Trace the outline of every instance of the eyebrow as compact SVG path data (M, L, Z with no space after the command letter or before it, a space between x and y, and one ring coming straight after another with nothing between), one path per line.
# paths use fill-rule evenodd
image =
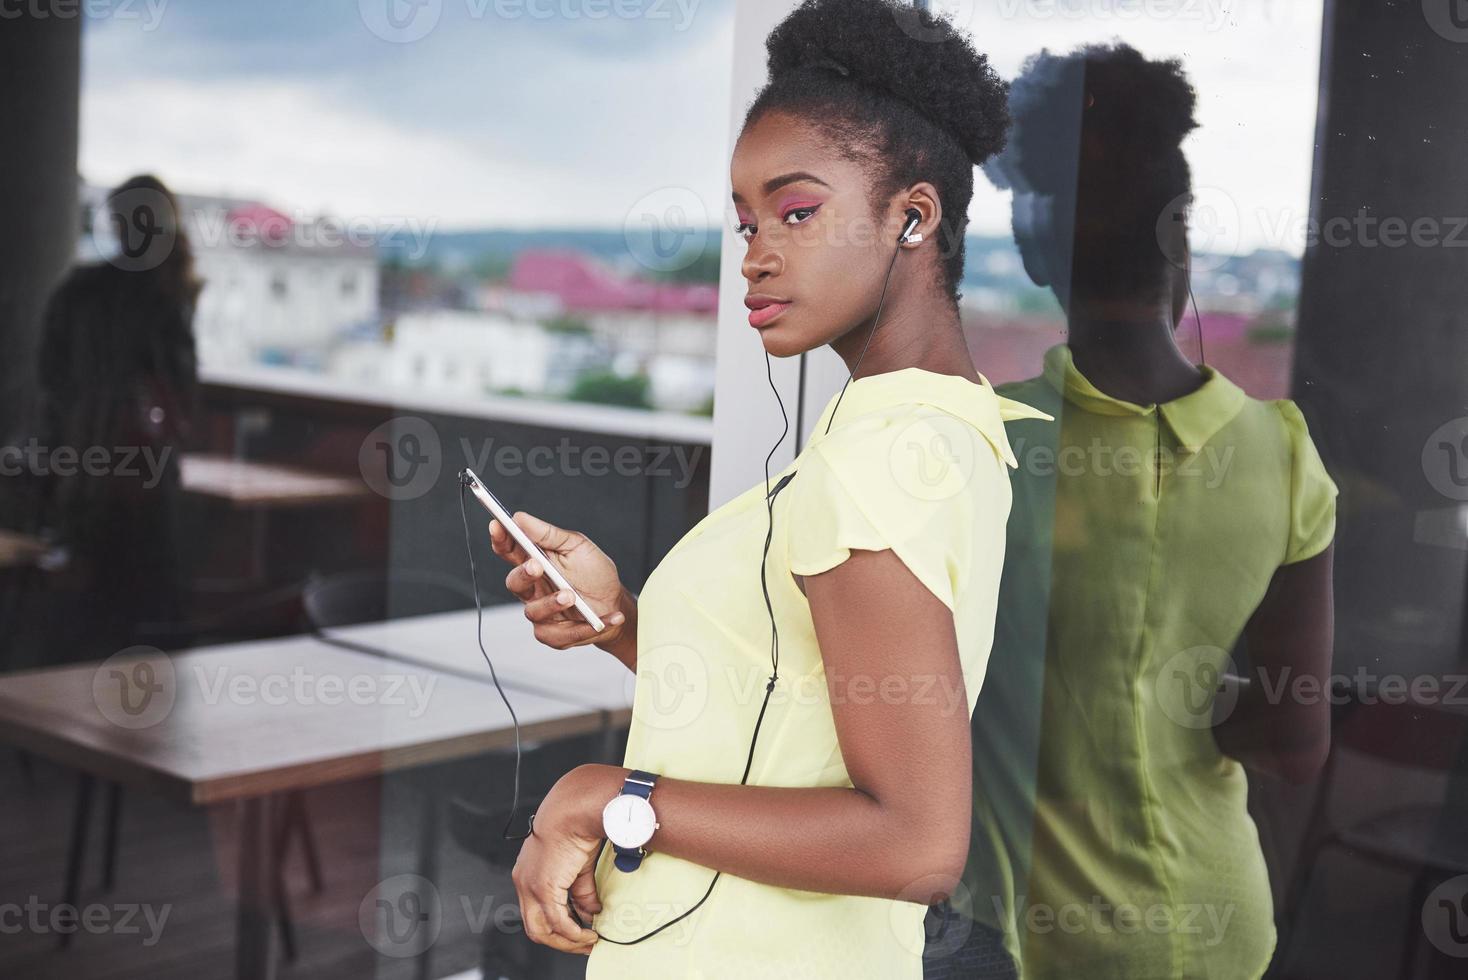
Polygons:
M830 185L809 172L801 171L796 171L777 176L766 181L763 186L763 194L767 196L776 190L791 183L802 182L813 182L829 189ZM733 201L740 202L744 200L737 191L732 194Z

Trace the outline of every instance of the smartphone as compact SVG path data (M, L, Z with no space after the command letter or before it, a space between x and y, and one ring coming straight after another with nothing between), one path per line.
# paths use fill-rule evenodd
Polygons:
M460 480L513 537L526 553L539 561L543 570L558 589L570 590L574 598L574 606L597 631L602 631L605 627L603 622L592 610L588 603L566 579L557 567L513 520L511 514L470 468L464 468L459 475Z

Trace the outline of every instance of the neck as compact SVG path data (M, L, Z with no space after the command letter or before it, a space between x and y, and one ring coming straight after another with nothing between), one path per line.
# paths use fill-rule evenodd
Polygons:
M1103 393L1142 405L1168 401L1197 389L1204 381L1203 372L1187 358L1176 344L1174 313L1169 304L1125 303L1076 304L1068 319L1068 342L1076 368Z
M830 346L843 360L856 379L912 367L942 374L958 375L978 384L978 376L966 343L957 311L944 298L895 306L890 301L883 311L874 336L870 319L831 342Z

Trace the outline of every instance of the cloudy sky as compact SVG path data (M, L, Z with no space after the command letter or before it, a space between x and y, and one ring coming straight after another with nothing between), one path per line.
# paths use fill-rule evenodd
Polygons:
M94 0L84 39L81 170L89 181L108 184L140 171L153 171L180 191L256 197L290 212L328 212L346 218L411 219L438 227L620 227L634 203L660 187L687 187L718 221L725 211L735 0L188 0ZM1200 97L1200 127L1185 144L1202 200L1228 212L1244 249L1268 244L1296 251L1303 236L1315 126L1321 6L1317 0L933 0L965 28L1007 78L1031 51L1120 37L1152 56L1182 56ZM981 177L971 214L974 232L1007 232L1007 200ZM763 61L762 49L738 56Z

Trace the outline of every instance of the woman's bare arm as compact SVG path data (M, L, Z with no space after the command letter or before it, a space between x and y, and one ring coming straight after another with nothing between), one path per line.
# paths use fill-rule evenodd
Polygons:
M1237 703L1212 729L1220 750L1255 770L1296 783L1307 781L1323 764L1330 744L1329 678L1333 651L1333 542L1316 556L1278 568L1261 603L1245 627L1250 666L1246 683L1241 686Z
M660 778L652 798L661 825L646 847L741 877L779 886L831 893L879 896L930 904L952 893L967 860L971 808L970 721L952 614L891 551L856 551L837 567L803 580L822 654L839 744L853 787L770 787ZM620 791L627 768L589 764L566 776L576 788L566 796L579 800L570 830L585 837L601 837L601 807ZM761 684L748 707L751 733L764 691ZM756 748L756 760L773 750L767 729ZM727 747L743 760L746 743Z

